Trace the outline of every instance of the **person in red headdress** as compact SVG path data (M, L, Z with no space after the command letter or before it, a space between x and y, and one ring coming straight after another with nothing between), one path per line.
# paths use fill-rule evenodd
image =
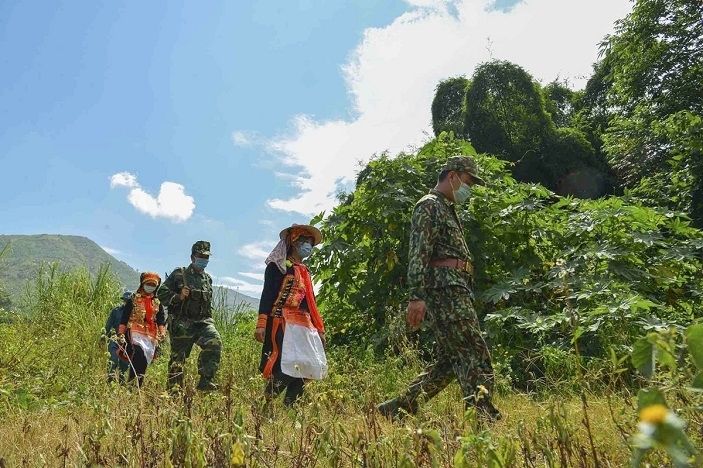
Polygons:
M120 353L121 358L127 361L129 365L129 381L137 377L138 385L141 387L148 366L155 357L158 344L164 339L166 332L166 315L163 307L155 294L161 282L161 278L157 273L145 272L140 275L140 285L138 289L124 307L122 316L118 330L118 334L122 337Z

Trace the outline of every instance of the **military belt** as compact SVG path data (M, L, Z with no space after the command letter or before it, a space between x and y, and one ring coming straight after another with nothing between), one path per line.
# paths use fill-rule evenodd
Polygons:
M443 259L435 259L430 261L429 265L433 267L445 267L457 269L465 272L472 276L474 275L474 269L473 264L469 261L463 260L456 258L445 258Z

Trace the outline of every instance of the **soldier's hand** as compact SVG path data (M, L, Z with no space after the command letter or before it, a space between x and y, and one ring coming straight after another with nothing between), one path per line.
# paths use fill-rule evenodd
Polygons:
M189 288L184 286L185 287L182 287L179 295L179 299L180 301L184 301L187 297L189 297L190 290Z
M407 308L407 322L411 330L417 330L420 326L425 317L426 307L425 301L421 300L415 300L409 302Z
M254 336L255 340L261 343L263 343L265 338L265 328L256 328L255 331Z

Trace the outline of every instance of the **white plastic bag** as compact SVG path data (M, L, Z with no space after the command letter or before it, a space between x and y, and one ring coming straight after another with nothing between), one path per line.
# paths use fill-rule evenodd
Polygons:
M289 376L299 378L318 380L325 378L327 374L328 368L326 356L322 342L316 329L307 327L296 323L287 322L283 339L281 354L281 368L282 372Z
M147 364L151 364L152 361L155 354L156 345L152 339L148 336L144 334L137 332L131 331L131 341L134 346L140 346L142 350L147 361Z

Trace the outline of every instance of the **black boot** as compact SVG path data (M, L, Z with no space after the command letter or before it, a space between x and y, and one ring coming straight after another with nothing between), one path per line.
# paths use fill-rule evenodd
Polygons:
M216 384L209 379L204 377L201 377L197 386L197 390L208 392L209 391L214 391L218 389L218 388L217 384Z
M502 419L502 415L498 409L494 406L490 400L485 399L481 399L475 406L478 418L491 423L498 421Z

